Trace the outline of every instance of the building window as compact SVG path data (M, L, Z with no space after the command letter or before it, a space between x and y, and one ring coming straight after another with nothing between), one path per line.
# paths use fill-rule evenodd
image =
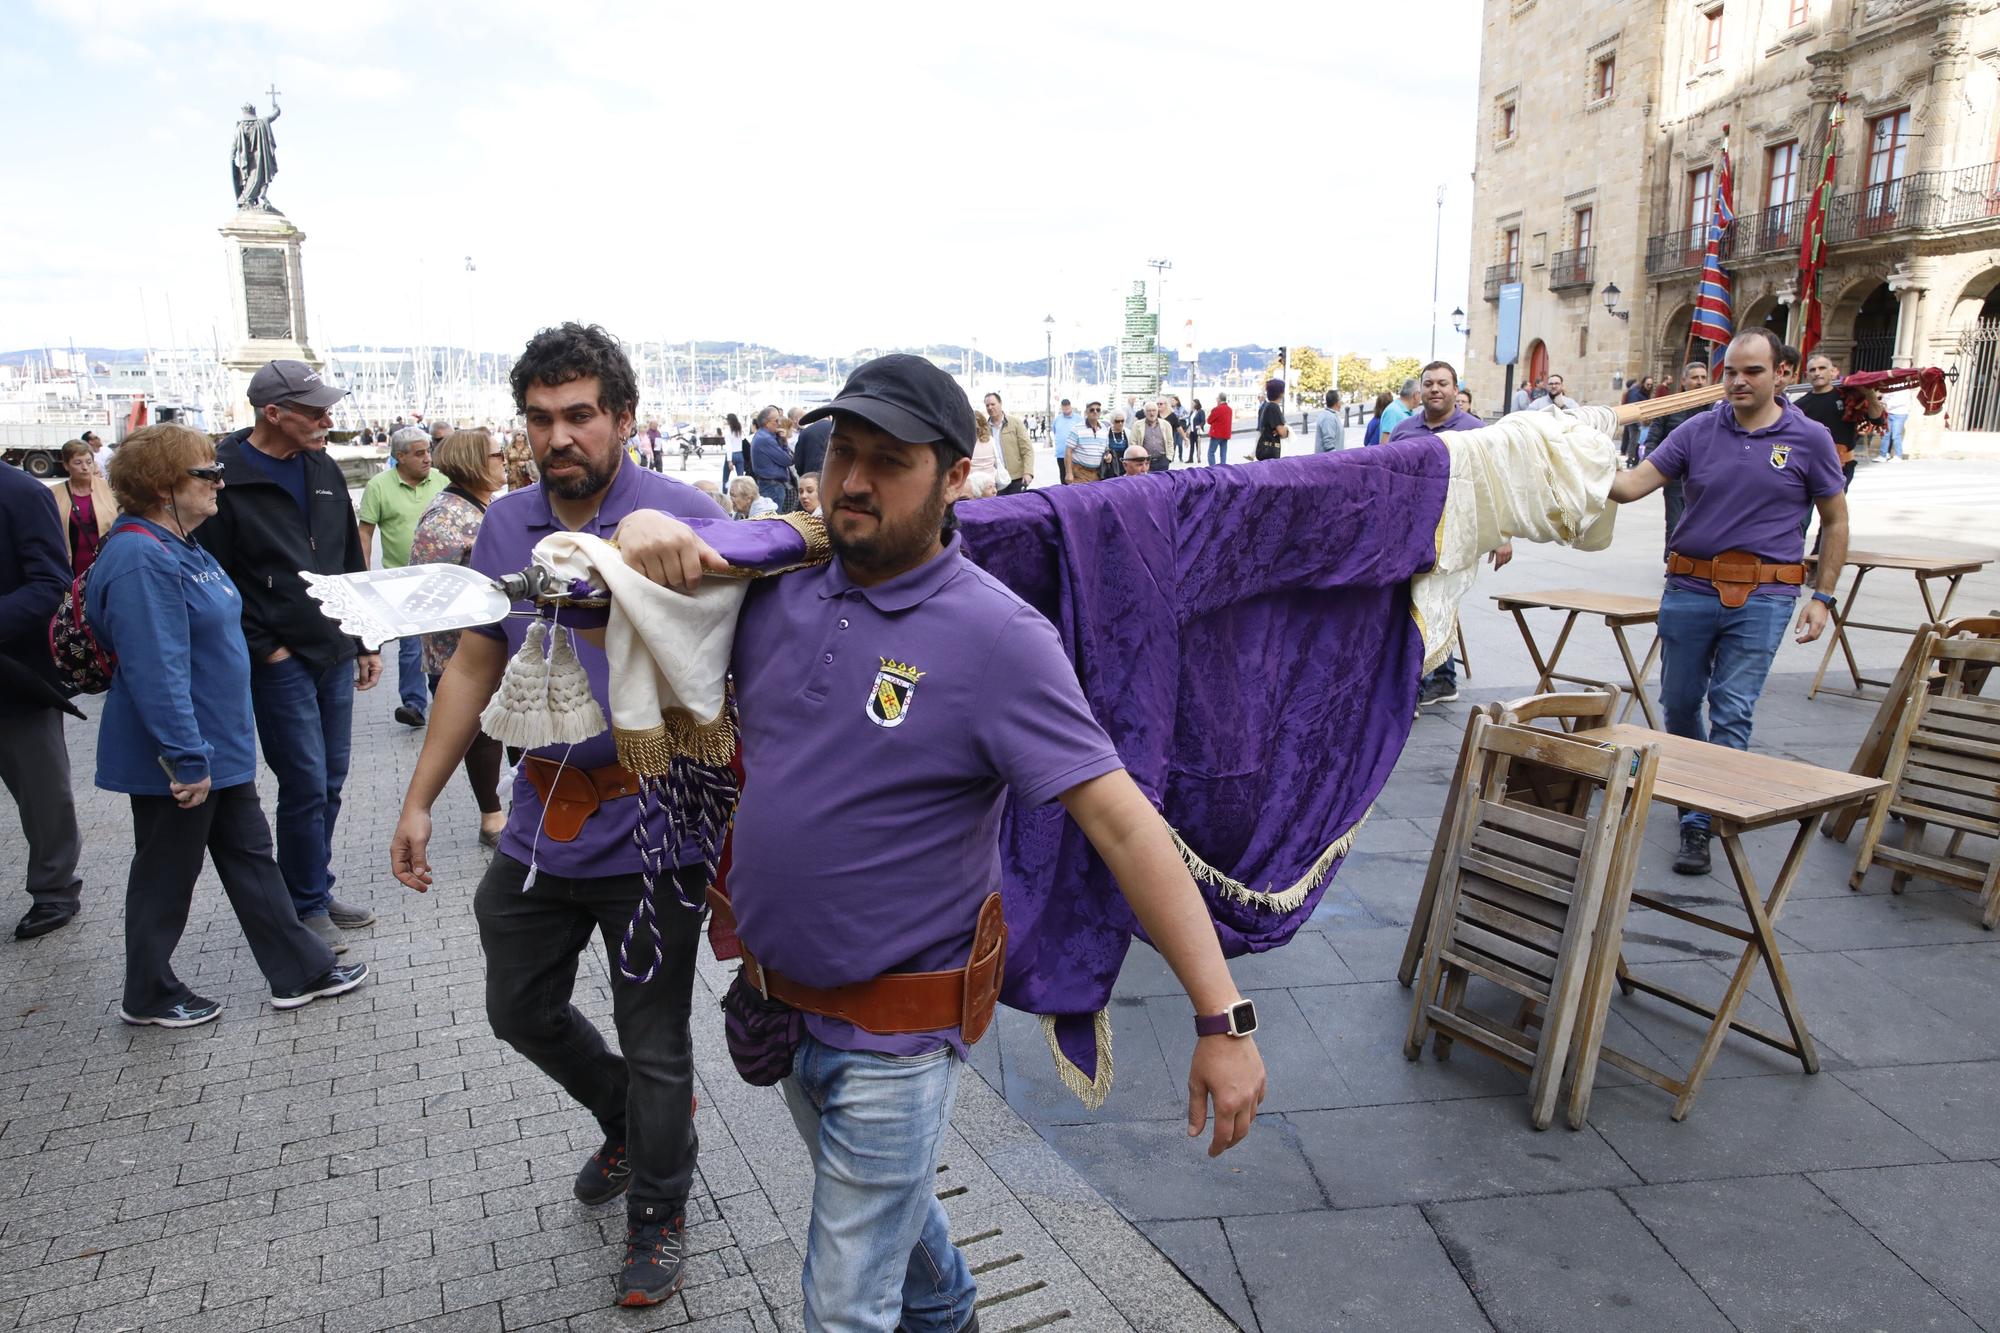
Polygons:
M1615 73L1616 59L1614 53L1599 58L1595 63L1594 91L1593 95L1596 100L1610 99L1615 90Z
M1868 123L1870 129L1867 184L1871 186L1885 185L1901 178L1905 173L1906 158L1910 135L1910 112L1906 108L1873 119Z
M1510 228L1504 234L1503 241L1504 261L1511 280L1518 277L1521 255L1521 233L1519 228Z
M1710 64L1720 59L1722 51L1722 38L1724 6L1716 5L1702 12L1702 43L1703 61Z
M1808 20L1810 11L1810 0L1790 0L1788 26L1795 27L1802 25Z
M1713 200L1713 170L1706 167L1688 173L1687 207L1683 237L1684 253L1691 255L1702 252L1706 244L1706 236Z
M1517 116L1517 103L1509 101L1501 106L1499 114L1499 138L1504 142L1513 140L1516 136L1518 127Z
M1574 246L1578 251L1588 250L1593 244L1592 234L1593 228L1594 208L1586 207L1575 210L1574 216Z
M1765 202L1767 208L1776 208L1793 203L1797 197L1798 171L1798 145L1796 140L1767 147L1767 184Z

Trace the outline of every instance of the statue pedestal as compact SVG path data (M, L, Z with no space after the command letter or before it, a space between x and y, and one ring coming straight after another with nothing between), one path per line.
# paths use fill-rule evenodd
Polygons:
M280 213L259 209L238 210L231 222L219 229L225 245L226 269L233 314L232 341L222 360L231 384L227 412L231 428L249 424L253 415L246 396L249 379L263 364L275 359L294 359L321 370L322 364L308 344L300 251L306 235Z

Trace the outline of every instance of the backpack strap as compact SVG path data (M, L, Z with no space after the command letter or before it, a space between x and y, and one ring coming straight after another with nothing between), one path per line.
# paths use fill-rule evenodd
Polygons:
M140 524L131 522L119 522L106 535L107 542L109 537L123 531L133 531L145 536L164 547L164 543L150 529Z

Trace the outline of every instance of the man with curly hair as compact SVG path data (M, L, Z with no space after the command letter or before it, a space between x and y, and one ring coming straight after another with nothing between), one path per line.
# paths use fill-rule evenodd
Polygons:
M628 1240L616 1283L618 1305L647 1306L667 1300L683 1279L683 1211L696 1161L689 1014L700 915L663 903L658 914L659 968L644 984L614 970L610 982L621 1056L571 1004L579 957L596 931L612 952L642 893L637 778L620 765L609 728L586 741L528 752L517 770L509 819L473 902L486 961L487 1012L495 1032L595 1115L605 1140L579 1170L573 1193L588 1206L627 1197ZM617 341L602 328L569 323L536 333L510 373L516 408L523 414L541 482L492 501L471 554L470 567L493 577L521 571L541 537L564 530L613 539L621 520L638 508L680 516L721 518L720 506L690 485L638 466L625 456L639 401L635 373ZM390 855L398 880L420 892L429 887L430 810L462 760L511 655L522 648L528 617L466 631L437 688L424 746L407 791ZM604 650L580 640L574 645L602 712L611 714ZM697 849L678 851L681 896L698 900L705 884Z

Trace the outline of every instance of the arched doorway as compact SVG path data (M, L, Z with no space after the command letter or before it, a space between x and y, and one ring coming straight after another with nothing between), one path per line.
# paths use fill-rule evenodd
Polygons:
M1535 339L1530 344L1526 361L1527 369L1526 384L1531 387L1545 382L1549 371L1549 358L1546 345L1541 339Z
M1783 303L1775 304L1765 315L1761 322L1762 326L1777 334L1781 341L1786 340L1791 314L1791 305Z
M1680 373L1688 350L1688 339L1693 309L1692 304L1683 304L1674 310L1665 324L1655 353L1656 373L1668 382L1678 385Z
M1996 282L1987 294L1973 322L1961 333L1954 360L1962 375L1947 407L1948 423L1955 430L2000 431L2000 282Z
M1898 300L1884 282L1875 287L1864 299L1853 321L1853 346L1846 369L1853 371L1887 370L1893 365L1898 318Z

